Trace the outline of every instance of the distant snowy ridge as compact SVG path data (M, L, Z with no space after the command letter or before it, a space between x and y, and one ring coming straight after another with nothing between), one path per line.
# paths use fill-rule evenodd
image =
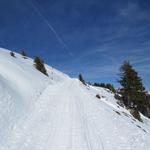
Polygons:
M142 117L143 123L136 120L132 116L127 110L119 106L116 99L114 98L114 94L103 88L83 85L78 79L74 79L63 73L45 64L49 77L46 76L37 70L34 66L31 58L24 59L20 54L15 53L16 58L10 56L10 51L1 48L0 51L0 150L150 150L149 146L150 144L150 120L143 116ZM95 96L98 94L100 95L100 99Z

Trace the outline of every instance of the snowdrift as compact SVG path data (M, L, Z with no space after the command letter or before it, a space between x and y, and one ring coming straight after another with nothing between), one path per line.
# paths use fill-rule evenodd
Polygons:
M150 144L150 120L143 116L142 115L143 123L133 118L127 110L118 105L113 93L108 90L91 86L85 86L76 79L71 78L65 74L47 65L46 66L49 76L49 78L37 70L36 70L33 64L33 60L29 58L25 59L19 54L15 54L16 58L9 55L10 51L1 48L0 51L0 150L150 150L149 146ZM101 98L97 99L96 94L99 94Z

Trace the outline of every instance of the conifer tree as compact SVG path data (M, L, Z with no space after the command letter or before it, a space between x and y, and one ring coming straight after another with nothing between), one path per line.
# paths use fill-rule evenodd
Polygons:
M113 85L108 83L104 86L107 88L111 91L115 93L116 91Z
M120 70L120 78L119 82L121 85L122 86L121 93L123 100L124 103L126 107L131 108L135 108L139 111L143 113L145 108L148 106L145 89L142 83L142 79L138 76L138 74L132 66L128 61L125 61L121 67Z
M79 74L79 79L85 86L86 84L86 83L84 79L83 78L82 74Z
M44 61L39 57L35 57L34 61L34 65L36 68L38 70L44 74L48 76L48 74L44 65Z
M26 59L27 57L25 56L27 56L25 52L26 51L21 51L21 55L24 56L22 57Z
M14 51L13 53L11 50L10 55L13 57L15 57Z

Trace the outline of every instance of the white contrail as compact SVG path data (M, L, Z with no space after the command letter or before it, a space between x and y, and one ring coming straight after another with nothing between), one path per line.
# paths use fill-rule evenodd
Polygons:
M64 41L63 41L55 30L52 26L51 24L47 19L41 12L34 4L32 1L32 0L30 2L32 6L37 13L43 20L47 25L51 32L53 32L53 33L58 41L59 41L60 45L61 43L65 49L69 50L68 46L66 45Z

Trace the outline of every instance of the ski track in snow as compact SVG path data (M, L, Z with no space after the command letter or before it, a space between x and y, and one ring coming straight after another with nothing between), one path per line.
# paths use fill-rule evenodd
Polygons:
M99 108L92 102L88 100L88 96L84 90L79 87L79 81L72 79L67 80L62 82L63 83L58 83L54 86L50 85L45 89L36 102L35 108L33 110L26 119L19 123L16 128L11 134L10 138L7 143L1 150L29 150L33 149L40 150L97 150L105 150L105 146L100 134L100 130L97 126L95 119L90 116L90 109L88 108L90 102L91 107L95 107L95 110ZM80 90L81 94L79 96L78 94ZM125 148L126 150L131 148Z
M11 134L9 141L7 146L2 149L14 150L19 149L27 149L46 150L50 149L61 150L75 150L80 149L93 150L92 139L91 141L90 136L96 131L90 131L87 122L87 118L83 102L77 97L74 94L70 89L72 89L74 83L71 79L65 82L66 89L64 87L64 83L59 84L52 88L51 85L47 87L36 102L37 102L36 106L32 112L26 119L25 121L21 122ZM38 137L38 141L34 144L34 139ZM98 146L97 149L104 149L102 144L99 148ZM43 126L40 125L42 120ZM37 133L40 132L40 136ZM43 123L46 121L48 123Z

